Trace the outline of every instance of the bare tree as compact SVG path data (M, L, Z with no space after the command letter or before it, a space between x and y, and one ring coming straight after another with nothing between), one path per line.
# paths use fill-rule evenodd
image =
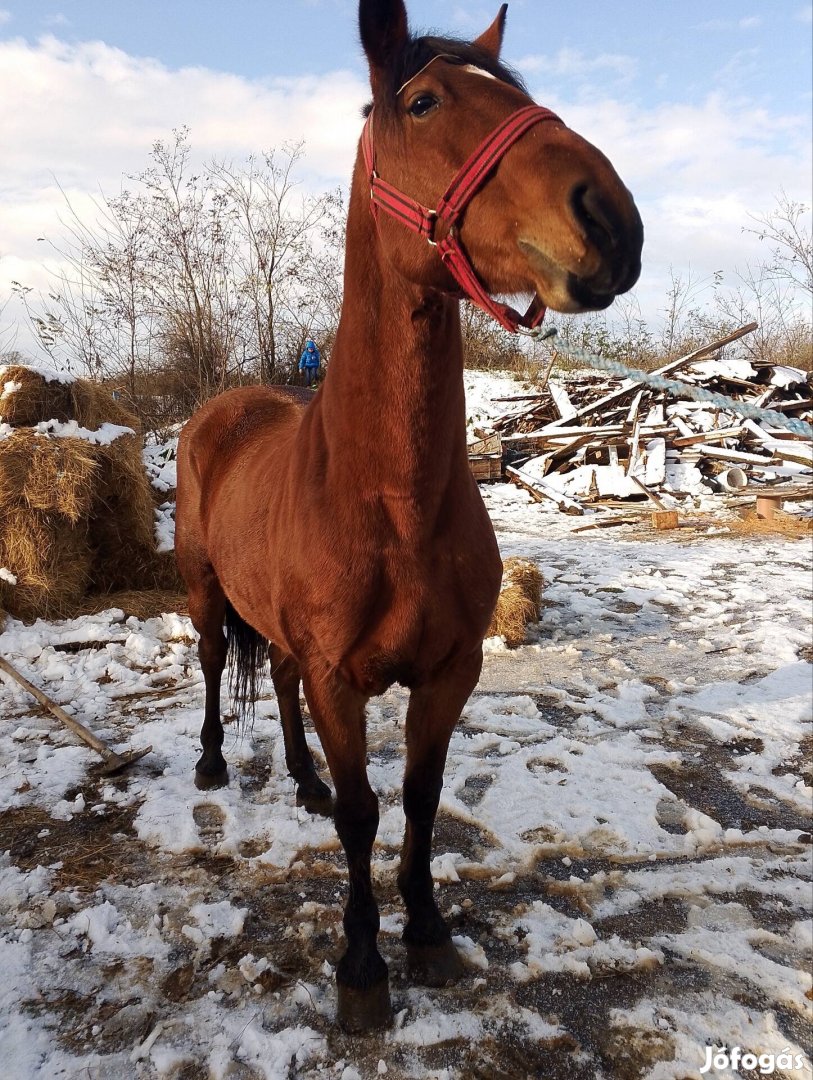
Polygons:
M95 199L93 220L88 220L67 201L62 235L53 245L63 268L46 296L17 284L41 347L63 366L89 377L113 377L126 383L133 401L173 395L182 414L226 386L258 377L264 381L294 378L293 353L307 335L330 339L340 310L344 208L338 194L300 195L294 174L302 156L301 146L270 152L240 165L212 163L194 172L187 130L181 129L170 141L154 143L148 166L118 196Z
M762 217L752 216L757 228L745 227L744 230L773 245L772 261L767 266L775 277L813 296L813 246L810 223L811 207L793 200L782 189L774 209Z

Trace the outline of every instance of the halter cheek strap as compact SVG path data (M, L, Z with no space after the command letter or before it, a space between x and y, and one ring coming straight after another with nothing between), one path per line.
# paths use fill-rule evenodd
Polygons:
M491 297L480 280L458 237L458 223L469 203L487 181L505 154L530 128L543 121L551 120L561 123L560 117L545 108L529 104L508 116L477 148L457 173L441 198L436 210L428 209L380 177L375 169L372 120L373 112L369 115L362 134L362 149L371 187L371 211L375 217L379 208L425 239L436 248L444 264L460 286L461 294L479 306L509 331L516 332L520 327L534 328L542 322L546 310L539 297L535 297L525 315ZM436 240L436 227L439 220L446 226L446 235L440 240Z

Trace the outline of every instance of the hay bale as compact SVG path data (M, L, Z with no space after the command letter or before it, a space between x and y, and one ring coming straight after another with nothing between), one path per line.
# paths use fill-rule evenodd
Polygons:
M529 560L513 557L505 560L502 586L488 635L502 636L508 648L516 648L525 642L528 624L538 621L539 617L544 579L536 564Z
M14 427L34 426L41 421L52 419L64 422L74 418L71 390L71 382L56 378L50 379L35 369L21 365L8 365L0 370L0 420Z
M46 513L50 512L62 515L73 525L88 515L93 499L93 483L98 467L93 448L84 440L51 438L21 427L0 442L0 514L13 509L28 508Z
M53 420L61 422L76 420L79 425L90 430L96 430L105 422L140 430L140 425L136 416L114 401L110 390L102 384L44 371L31 367L13 364L0 368L0 420L14 427L33 427L44 421Z
M104 385L87 380L77 379L71 386L71 393L74 417L82 426L94 431L106 423L130 428L137 434L141 434L141 425L137 416L113 399L111 390Z
M100 384L44 373L20 364L0 369L0 419L15 429L0 440L0 562L18 582L0 581L0 605L19 618L62 617L73 613L88 590L104 593L124 589L178 588L180 583L172 554L156 552L153 492L142 459L141 435L108 429L106 423L139 432L138 420L113 400L110 391ZM56 432L44 428L50 421L73 426Z
M90 579L92 560L85 521L72 526L62 515L45 513L27 508L5 510L0 531L0 564L16 578L16 585L0 577L0 607L15 617L29 621L38 618L62 618L71 614L85 593Z
M108 445L99 447L99 475L95 499L90 518L90 538L94 553L93 588L100 592L161 587L165 573L164 562L156 551L155 532L155 513L151 486L143 466L141 440L135 435L122 435Z

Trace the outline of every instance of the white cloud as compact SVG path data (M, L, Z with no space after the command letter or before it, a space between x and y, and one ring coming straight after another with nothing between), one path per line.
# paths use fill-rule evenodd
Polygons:
M565 47L558 50L555 54L526 56L515 65L518 70L530 75L534 73L544 73L546 77L569 78L576 80L582 80L598 72L605 75L609 73L624 81L632 79L637 71L637 61L631 56L614 53L603 53L589 56L579 50Z
M306 158L299 174L317 191L348 183L361 123L360 110L370 90L360 77L345 71L291 79L252 80L199 68L172 70L155 60L135 57L99 42L70 45L49 36L34 44L17 39L0 42L0 100L15 102L15 109L0 109L0 145L3 149L3 197L0 206L0 304L12 279L41 288L48 284L42 265L45 245L37 242L37 236L55 237L62 231L57 217L65 205L57 181L75 206L84 208L91 192L117 193L125 175L142 171L153 142L171 137L171 130L188 124L196 160L218 157L239 159L250 153L306 139ZM13 302L5 311L4 320L12 317Z
M9 10L5 9L0 9L0 26L1 26L9 22L12 18L12 14Z
M253 80L199 68L172 70L154 60L134 57L99 42L69 45L49 37L33 45L20 40L0 41L0 100L15 100L15 109L0 110L0 144L3 148L2 201L0 205L0 307L12 278L37 287L47 287L46 259L54 255L37 237L58 238L64 203L57 180L78 210L90 212L93 192L117 193L124 176L144 169L152 142L170 137L172 128L188 124L196 157L236 158L289 141L306 140L305 182L313 191L348 183L361 123L359 111L369 92L364 78L342 70L292 79ZM645 314L652 317L663 302L670 264L679 270L690 264L699 277L766 255L756 239L741 232L750 215L769 211L781 186L797 200L809 202L811 149L808 117L767 112L721 91L698 104L631 103L594 94L587 98L546 91L536 96L607 153L638 200L646 226L645 269L639 290ZM612 53L592 57L563 49L547 63L520 62L535 90L552 85L549 62L582 78L599 69L625 76L635 61Z
M755 29L762 25L763 21L762 17L758 16L749 16L740 19L737 25L741 29L746 30Z

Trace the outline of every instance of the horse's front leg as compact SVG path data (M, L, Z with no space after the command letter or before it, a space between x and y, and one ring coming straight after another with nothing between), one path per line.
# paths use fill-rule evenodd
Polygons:
M349 879L349 894L343 922L348 948L337 965L338 1021L347 1032L358 1033L388 1026L392 1020L387 967L377 948L377 937L380 925L378 908L373 894L370 869L371 852L379 822L378 799L369 784L366 771L365 697L352 689L337 676L327 673L315 676L303 669L303 682L307 703L327 760L335 788L334 818L338 835L346 855Z
M456 981L462 972L462 964L434 898L430 868L432 837L443 780L443 774L450 737L465 704L479 677L482 664L482 652L479 648L431 682L412 691L406 718L407 757L403 790L403 805L407 823L397 883L407 907L407 922L402 936L407 948L409 975L423 985L440 986Z

